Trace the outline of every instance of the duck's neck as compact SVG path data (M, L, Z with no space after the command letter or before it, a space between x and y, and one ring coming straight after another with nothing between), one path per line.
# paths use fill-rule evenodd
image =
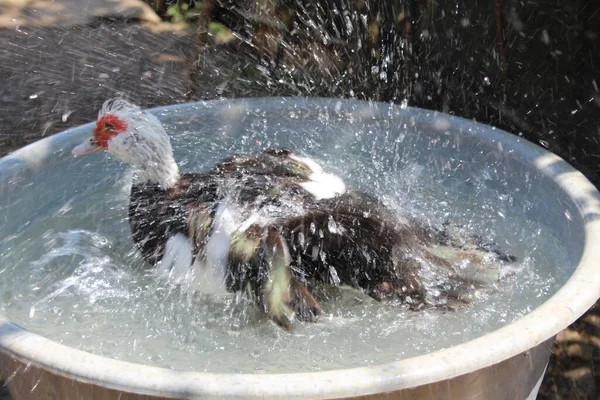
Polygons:
M142 165L136 165L135 168L134 183L148 183L157 185L164 189L172 188L180 178L178 166L172 156L171 156L159 161L154 161L150 160Z

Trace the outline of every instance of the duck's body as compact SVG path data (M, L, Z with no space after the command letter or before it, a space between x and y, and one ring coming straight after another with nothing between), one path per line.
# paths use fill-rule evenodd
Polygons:
M415 254L419 240L425 240L424 232L405 232L396 220L377 200L360 193L348 191L338 183L336 191L316 187L318 183L309 179L313 172L304 159L296 157L289 150L278 150L228 159L206 174L182 174L173 187L166 189L147 183L135 183L132 188L129 215L134 239L149 262L158 266L161 273L203 292L252 290L259 297L272 267L266 253L272 252L272 258L281 257L292 284L304 293L304 287L316 283L343 284L364 290L374 297L381 298L393 288L405 288L400 297L411 296L416 302L423 296L416 274L418 269L408 267L403 257L407 254ZM300 298L302 305L293 311L300 313L306 299ZM336 178L330 176L330 186L335 187ZM302 315L310 320L315 315ZM174 259L173 253L178 253L179 259ZM386 288L379 287L385 282Z
M138 167L137 179L132 186L129 213L133 236L143 255L161 274L176 282L206 293L248 291L260 300L271 319L289 329L293 317L312 321L322 310L309 289L315 284L348 285L364 291L376 299L396 298L416 307L430 302L425 290L433 285L440 297L440 289L452 292L457 288L444 282L437 284L423 281L421 274L423 267L438 268L450 277L455 263L480 256L469 250L452 262L434 255L429 248L452 244L444 234L411 220L402 222L375 198L347 189L340 178L324 172L315 161L299 156L288 150L267 150L259 154L236 156L221 162L212 171L196 174L179 174L166 134L158 121L136 107L120 101L116 107L113 103L103 106L96 131L102 132L108 114L126 122L126 134L137 120L136 129L128 136L114 135L105 143L108 150ZM131 148L141 142L149 154L141 162L130 155ZM142 128L153 131L160 140L144 144ZM156 147L168 144L165 152ZM136 118L124 120L132 113ZM109 117L111 129L115 120ZM104 134L95 132L96 139ZM86 147L78 153L90 151Z

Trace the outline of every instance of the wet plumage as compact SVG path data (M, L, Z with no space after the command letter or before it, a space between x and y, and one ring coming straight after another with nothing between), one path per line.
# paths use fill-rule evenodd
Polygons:
M472 283L458 272L461 265L480 263L485 256L508 262L513 260L491 245L474 239L460 244L444 229L435 229L412 219L400 218L374 197L347 188L339 178L326 172L314 161L286 149L270 149L258 154L236 155L220 162L210 171L192 174L180 174L174 161L167 134L155 118L123 100L106 102L100 113L94 137L101 137L105 144L101 145L93 138L73 151L77 155L103 148L132 165L137 175L131 190L129 217L134 240L147 261L171 281L202 292L241 291L255 297L272 320L288 330L294 319L313 321L323 311L311 292L318 285L349 285L379 300L395 299L413 308L442 305L458 297ZM424 278L424 269L436 271L436 279ZM115 124L121 126L121 132L114 131Z

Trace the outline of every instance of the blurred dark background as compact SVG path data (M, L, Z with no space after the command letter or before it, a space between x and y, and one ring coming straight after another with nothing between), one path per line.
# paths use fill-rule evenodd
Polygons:
M315 96L352 98L399 103L446 112L490 124L521 136L561 156L585 174L598 187L600 175L600 1L518 0L471 0L450 2L435 0L150 0L0 0L0 156L32 141L94 119L100 104L109 97L124 96L144 107L206 99L261 96ZM560 334L539 398L549 399L598 399L600 372L594 368L600 357L600 314L594 308L569 329Z

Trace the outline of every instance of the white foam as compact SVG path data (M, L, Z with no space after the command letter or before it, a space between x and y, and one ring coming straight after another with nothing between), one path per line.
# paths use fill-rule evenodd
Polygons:
M336 175L324 172L322 167L315 161L309 158L294 155L290 155L290 158L305 164L311 169L312 173L309 177L309 181L300 183L303 188L318 200L332 198L340 195L346 192L346 186L342 179Z

